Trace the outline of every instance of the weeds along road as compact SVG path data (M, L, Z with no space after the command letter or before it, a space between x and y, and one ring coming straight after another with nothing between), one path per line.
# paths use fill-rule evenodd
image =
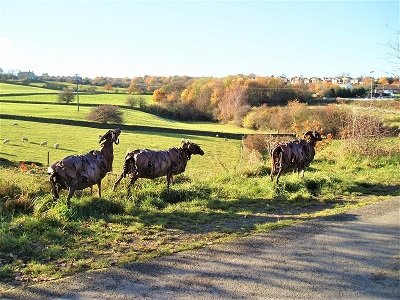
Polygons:
M343 214L311 221L300 225L263 234L252 235L230 243L215 245L195 251L189 251L155 259L149 262L131 265L124 268L113 268L81 274L68 278L30 287L23 290L14 290L3 296L10 299L128 299L266 299L270 298L285 299L336 299L373 298L400 299L399 275L400 249L400 196Z

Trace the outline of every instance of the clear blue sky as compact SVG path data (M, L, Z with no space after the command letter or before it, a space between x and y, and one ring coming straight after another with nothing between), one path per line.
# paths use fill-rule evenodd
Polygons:
M82 1L78 0L58 1L38 1L0 0L0 66L5 72L14 69L26 71L31 70L40 75L45 72L51 75L71 75L78 73L84 77L106 76L117 77L131 77L149 75L221 76L254 73L261 76L277 75L296 76L333 76L345 73L353 77L370 74L371 69L375 71L374 76L383 76L395 71L386 42L396 43L400 36L394 32L399 29L399 1L208 1Z

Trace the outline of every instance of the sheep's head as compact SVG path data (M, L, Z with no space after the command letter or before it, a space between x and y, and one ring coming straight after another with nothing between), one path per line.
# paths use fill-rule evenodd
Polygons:
M118 127L117 129L109 130L107 133L100 137L100 139L99 143L100 143L105 140L111 140L109 141L116 143L114 144L119 144L119 136L121 132L121 131Z
M201 149L199 145L191 142L189 141L187 141L183 143L182 148L183 149L187 150L190 154L197 154L202 156L203 154L204 156L204 151Z
M311 142L315 143L317 141L321 141L322 139L320 133L316 131L307 131L304 135L304 139Z

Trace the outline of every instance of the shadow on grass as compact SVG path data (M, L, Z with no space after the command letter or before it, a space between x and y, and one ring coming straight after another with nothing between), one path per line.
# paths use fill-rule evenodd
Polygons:
M14 167L18 166L18 163L14 161L13 161L3 158L0 157L0 166L5 167ZM0 156L2 154L9 155L11 154L1 153L0 152ZM15 156L14 154L13 156Z
M117 214L123 214L125 211L124 206L122 203L107 199L103 198L99 198L87 197L82 201L73 203L72 207L73 213L72 218L77 220L81 219L94 218L100 219L107 218L108 215Z
M188 233L204 233L217 232L222 233L238 231L246 231L254 229L257 224L271 223L286 220L295 220L299 218L299 214L304 213L312 213L317 212L343 204L345 200L338 200L326 202L321 202L314 199L306 199L301 201L278 198L269 199L257 198L249 198L244 197L237 199L217 199L209 198L203 201L204 208L199 211L188 206L188 209L172 210L148 210L138 207L135 213L142 224L149 226L157 225L169 229L178 229Z
M353 185L348 188L348 192L364 195L388 196L399 196L400 194L400 186L399 184L389 185L365 182L355 182Z

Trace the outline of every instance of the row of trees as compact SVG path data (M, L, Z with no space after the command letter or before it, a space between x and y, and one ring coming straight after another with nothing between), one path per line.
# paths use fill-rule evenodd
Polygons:
M169 84L165 85L154 91L153 98L158 104L158 106L170 112L177 112L174 117L187 120L201 119L206 120L214 120L224 122L228 122L232 121L239 124L248 111L254 106L259 106L264 104L273 105L285 104L292 99L297 99L300 101L306 101L311 95L304 86L292 86L284 82L282 79L273 77L258 77L239 75L237 76L230 76L223 78L198 78L187 81L186 85L173 82Z

